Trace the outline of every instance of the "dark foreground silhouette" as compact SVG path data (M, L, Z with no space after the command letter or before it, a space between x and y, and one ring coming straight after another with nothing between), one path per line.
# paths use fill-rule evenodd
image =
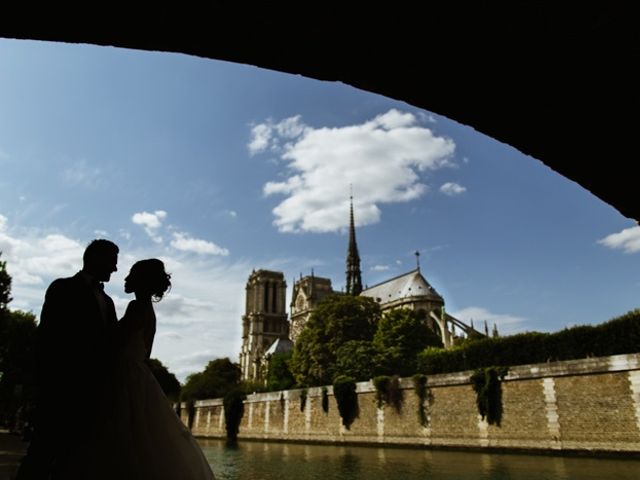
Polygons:
M18 471L17 480L34 479L70 480L91 479L140 479L153 478L207 480L215 477L195 439L176 415L148 365L156 329L156 319L152 300L159 301L170 287L170 275L166 273L163 262L157 259L142 260L134 264L125 280L125 293L134 293L136 298L130 302L122 319L118 323L113 302L101 286L117 268L118 246L106 240L93 240L85 252L83 269L72 277L55 280L47 291L38 328L37 356L39 392L35 429L31 443Z

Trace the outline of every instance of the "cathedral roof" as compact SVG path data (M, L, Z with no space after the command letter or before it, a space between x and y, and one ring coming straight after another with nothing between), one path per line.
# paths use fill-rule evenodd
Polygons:
M427 281L418 268L412 271L393 278L373 286L362 291L361 295L373 298L382 304L386 304L407 297L426 296L433 300L444 302L443 298L436 291Z
M286 338L277 338L271 345L264 355L270 355L278 353L286 353L293 350L293 342Z

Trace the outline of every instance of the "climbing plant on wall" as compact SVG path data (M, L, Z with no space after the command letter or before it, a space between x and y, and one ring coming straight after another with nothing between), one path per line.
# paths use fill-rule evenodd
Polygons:
M237 436L239 432L239 426L244 413L244 403L245 395L240 389L235 389L228 392L223 399L225 423L227 437L227 441L234 445L237 441Z
M333 387L334 395L336 399L339 412L342 420L342 424L348 429L358 415L359 411L355 380L351 377L340 375L334 380Z
M415 392L418 399L418 416L420 424L424 427L428 426L428 418L425 407L425 403L427 400L431 400L427 386L427 376L423 374L417 374L412 377Z
M388 387L391 379L389 376L384 375L380 376L373 377L373 383L376 390L377 407L381 409L384 405L387 394Z
M321 403L322 409L325 414L327 414L329 410L329 404L328 389L324 386L323 385L321 392L322 397L321 398Z
M382 408L386 404L392 405L399 414L401 411L404 398L400 384L400 380L398 376L388 377L390 376L378 376L373 379L373 381L376 391L377 404L378 408Z
M308 392L306 388L305 388L301 390L300 395L300 412L304 412L306 405L307 398L308 394Z
M502 413L502 399L501 380L506 376L508 369L505 367L489 367L477 369L470 378L473 388L476 393L476 400L478 411L482 418L487 420L490 425L500 426Z
M187 415L187 425L190 431L192 429L196 411L195 407L195 403L194 400L188 400L186 405L188 417Z

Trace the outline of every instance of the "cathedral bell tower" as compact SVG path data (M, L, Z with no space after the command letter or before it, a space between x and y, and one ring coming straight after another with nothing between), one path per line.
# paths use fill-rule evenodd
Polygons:
M283 273L266 270L254 270L247 281L246 288L246 301L245 314L242 318L243 326L240 362L243 380L261 381L261 360L263 355L278 338L287 338L289 333L289 325L285 309L286 285Z

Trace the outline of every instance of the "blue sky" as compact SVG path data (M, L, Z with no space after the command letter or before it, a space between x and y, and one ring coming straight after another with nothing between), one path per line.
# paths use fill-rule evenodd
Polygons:
M445 299L448 311L466 321L497 323L502 334L531 330L555 331L570 325L599 323L639 306L640 272L640 227L576 184L550 170L540 162L448 118L335 82L323 82L246 66L173 54L90 46L0 39L0 250L14 281L12 307L39 312L45 288L53 278L71 275L80 268L83 248L94 237L108 237L121 247L119 269L107 287L122 315L130 297L122 291L124 275L136 259L162 257L173 276L173 291L157 306L159 326L153 353L182 379L216 357L238 358L246 278L254 267L283 271L289 287L299 273L330 277L336 290L343 287L347 238L349 187L352 183L364 283L371 285L415 268L415 251L419 249L423 274Z

